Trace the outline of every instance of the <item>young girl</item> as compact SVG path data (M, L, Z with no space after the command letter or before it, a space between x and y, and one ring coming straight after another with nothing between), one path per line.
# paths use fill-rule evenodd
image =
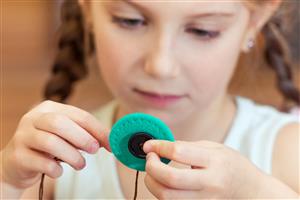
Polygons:
M37 198L41 174L46 173L44 198L83 198L132 198L135 172L119 163L110 152L108 140L109 131L113 123L126 114L134 112L144 112L162 119L171 129L177 142L150 140L144 144L143 149L147 154L146 171L140 174L138 199L158 199L243 198L297 198L299 193L298 175L299 165L299 137L297 119L279 112L268 106L258 105L246 98L228 95L227 89L241 53L250 52L258 36L264 34L266 60L277 74L279 89L287 99L299 103L299 94L292 84L284 41L281 32L281 18L272 17L282 4L281 0L201 1L86 1L82 0L78 2L68 1L63 5L62 20L63 24L62 37L59 43L60 51L53 70L53 76L46 89L46 97L63 103L71 91L74 82L82 78L86 75L84 48L90 46L89 51L95 53L101 74L116 100L92 114L72 106L52 101L44 101L23 116L13 138L1 153L3 157L2 162L1 185L3 198ZM161 162L159 156L168 158L173 161L168 165Z

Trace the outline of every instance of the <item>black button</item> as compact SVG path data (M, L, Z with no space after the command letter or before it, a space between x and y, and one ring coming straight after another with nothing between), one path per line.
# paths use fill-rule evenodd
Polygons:
M143 146L145 142L151 139L155 139L149 134L145 133L141 132L142 133L137 133L131 136L130 140L129 138L128 147L129 151L135 156L139 158L143 158L144 159L146 158L146 154L143 150Z

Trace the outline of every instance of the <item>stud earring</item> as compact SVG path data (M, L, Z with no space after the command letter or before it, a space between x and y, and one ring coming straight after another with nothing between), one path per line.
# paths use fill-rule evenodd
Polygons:
M253 40L252 38L248 40L247 46L248 50L252 49L254 47L255 43L254 38Z

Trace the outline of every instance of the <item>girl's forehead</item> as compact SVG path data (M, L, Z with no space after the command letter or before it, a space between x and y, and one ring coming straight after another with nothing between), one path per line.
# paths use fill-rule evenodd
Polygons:
M142 0L144 1L136 0L116 0L112 1L106 1L105 4L112 6L116 8L121 7L129 7L153 14L161 12L164 13L173 13L180 14L178 13L187 14L192 14L215 13L224 13L233 14L240 9L243 5L242 1L238 0L207 0Z

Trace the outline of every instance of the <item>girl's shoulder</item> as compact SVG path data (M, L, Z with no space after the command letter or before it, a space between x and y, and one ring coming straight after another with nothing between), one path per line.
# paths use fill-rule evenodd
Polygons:
M277 178L288 185L296 191L299 192L298 174L300 157L299 148L300 125L299 112L289 113L283 113L270 106L258 104L251 100L241 97L237 97L237 104L239 109L238 113L242 119L238 119L238 123L244 123L244 126L240 125L241 129L235 131L245 131L239 135L241 135L239 145L244 154L260 168L265 172Z
M251 129L256 131L266 129L268 130L271 127L276 127L280 128L286 124L299 122L299 115L281 112L274 107L267 105L260 104L250 99L243 97L237 96L236 99L237 110L235 122L234 126L235 125L241 128Z
M292 123L286 125L280 130L276 139L273 152L272 167L272 175L289 185L292 188L299 193L300 192L299 177L299 170L300 166L299 164L300 158L299 145L300 147L299 140L300 133L299 131L300 127L300 123Z
M224 143L228 146L238 151L253 162L257 166L266 173L271 174L272 172L272 163L273 155L275 144L280 133L288 126L295 126L295 124L299 124L299 117L291 114L283 113L271 106L259 104L249 99L242 97L236 97L236 103L237 107L236 116L233 123L231 128L228 133L227 137Z

